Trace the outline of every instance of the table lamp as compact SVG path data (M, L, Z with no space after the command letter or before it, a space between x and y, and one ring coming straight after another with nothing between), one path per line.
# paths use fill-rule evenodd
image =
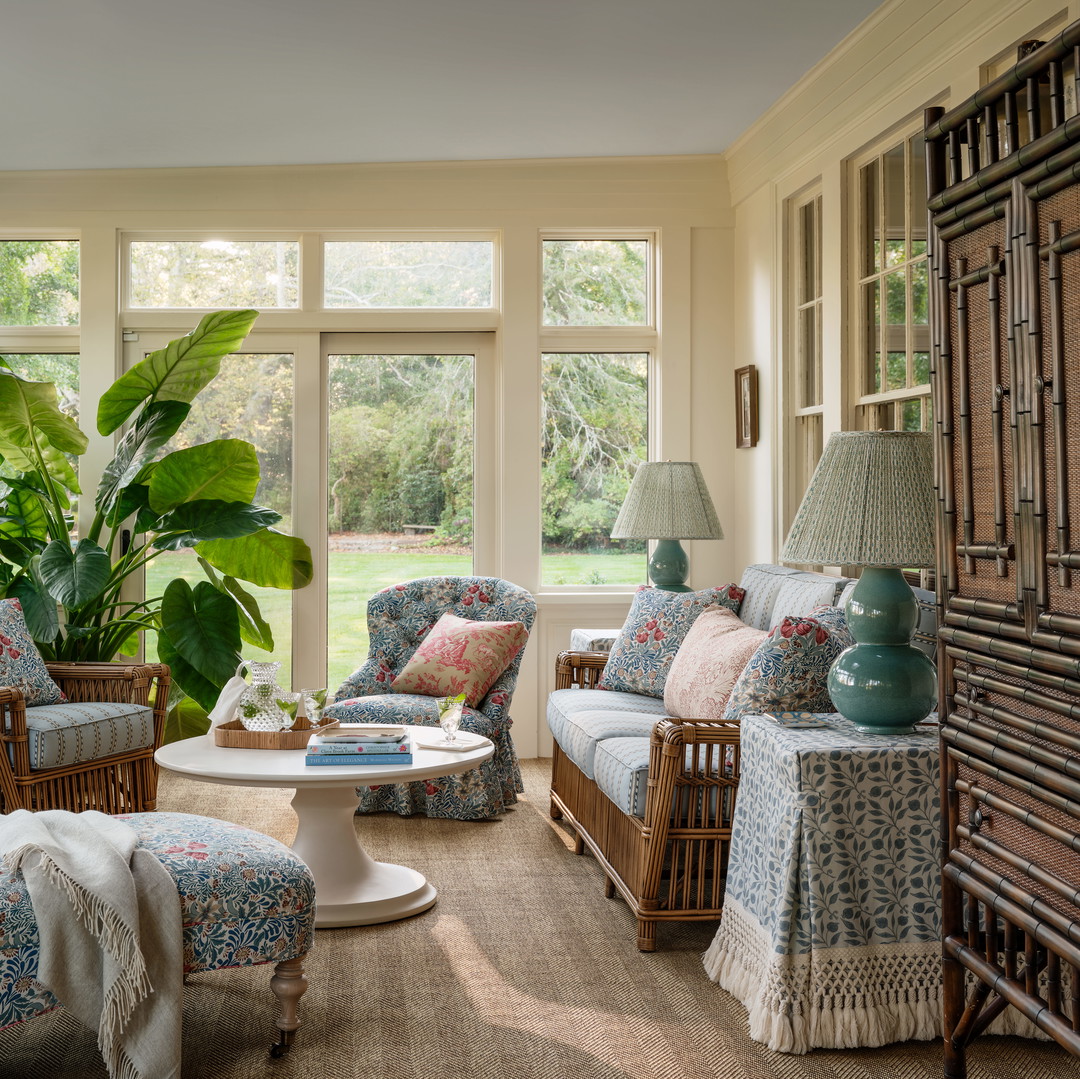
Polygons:
M863 732L887 734L907 733L936 706L936 671L929 657L910 643L919 615L917 601L900 568L934 565L935 507L932 436L922 432L837 432L830 437L794 519L781 555L781 561L802 564L863 566L863 572L848 601L845 618L856 644L839 655L830 669L827 687L836 709Z
M696 462L643 462L638 468L611 532L611 538L653 539L658 541L648 564L650 578L655 587L675 592L692 591L685 583L689 570L689 560L679 541L683 539L722 539L723 535L700 468Z

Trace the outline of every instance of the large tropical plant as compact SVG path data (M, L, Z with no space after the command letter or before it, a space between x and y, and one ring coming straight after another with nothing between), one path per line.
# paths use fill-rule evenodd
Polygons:
M217 375L223 358L240 347L258 313L245 309L208 314L191 333L150 354L121 377L101 396L97 417L97 432L106 436L125 428L94 495L94 516L85 535L76 534L75 501L81 492L71 459L85 452L89 441L73 419L60 410L53 383L28 381L0 369L0 594L19 598L34 638L46 659L99 661L136 653L147 630L157 635L158 655L171 666L174 683L206 712L239 663L241 640L259 648L272 649L274 639L253 595L239 582L284 589L300 588L312 578L311 554L305 542L274 529L282 515L253 503L260 476L255 448L246 441L224 437L160 455L186 419L196 395ZM193 586L181 577L171 581L160 596L135 597L131 578L159 554L192 547L207 577Z

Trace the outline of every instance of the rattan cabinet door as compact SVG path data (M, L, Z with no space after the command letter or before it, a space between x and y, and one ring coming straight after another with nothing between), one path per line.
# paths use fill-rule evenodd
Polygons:
M1071 537L1080 513L1080 191L1072 172L1080 161L1080 140L1065 126L1061 101L1050 111L1056 122L1041 134L1039 75L1030 62L1019 77L1000 80L949 115L928 113L933 382L939 501L939 666L942 726L945 1075L963 1077L965 1044L1001 1015L1015 1029L1025 1016L1075 1053L1080 1053L1080 659L1080 536ZM1063 59L1070 59L1072 44L1045 50L1047 84L1061 93ZM1016 117L1020 88L1036 105L1025 130ZM1004 155L994 140L1020 146L1023 151ZM1080 24L1066 32L1080 42Z

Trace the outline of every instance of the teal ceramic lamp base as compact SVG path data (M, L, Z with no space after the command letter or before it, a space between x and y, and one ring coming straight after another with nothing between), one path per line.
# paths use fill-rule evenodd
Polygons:
M662 539L657 541L653 554L648 564L649 575L655 587L675 592L690 592L691 588L685 584L689 571L689 560L678 539Z
M928 657L909 643L918 621L918 604L899 568L866 567L847 604L846 619L856 644L842 653L833 664L828 677L828 689L837 711L855 724L862 732L893 735L910 732L915 724L927 716L936 705L936 670Z

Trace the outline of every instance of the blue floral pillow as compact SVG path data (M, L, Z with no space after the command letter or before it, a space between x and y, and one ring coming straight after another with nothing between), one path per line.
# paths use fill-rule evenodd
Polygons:
M0 685L16 688L22 691L26 706L52 704L64 699L62 692L50 676L27 628L20 601L11 597L0 601Z
M744 715L778 711L833 712L834 707L827 689L828 674L835 658L853 642L839 608L824 608L815 611L812 617L785 617L760 644L732 688L723 716L724 720L740 719Z
M636 593L630 611L609 655L598 688L663 698L667 672L685 635L701 611L722 605L737 614L746 591L731 583L724 586L700 591L679 593L657 588L643 587Z

